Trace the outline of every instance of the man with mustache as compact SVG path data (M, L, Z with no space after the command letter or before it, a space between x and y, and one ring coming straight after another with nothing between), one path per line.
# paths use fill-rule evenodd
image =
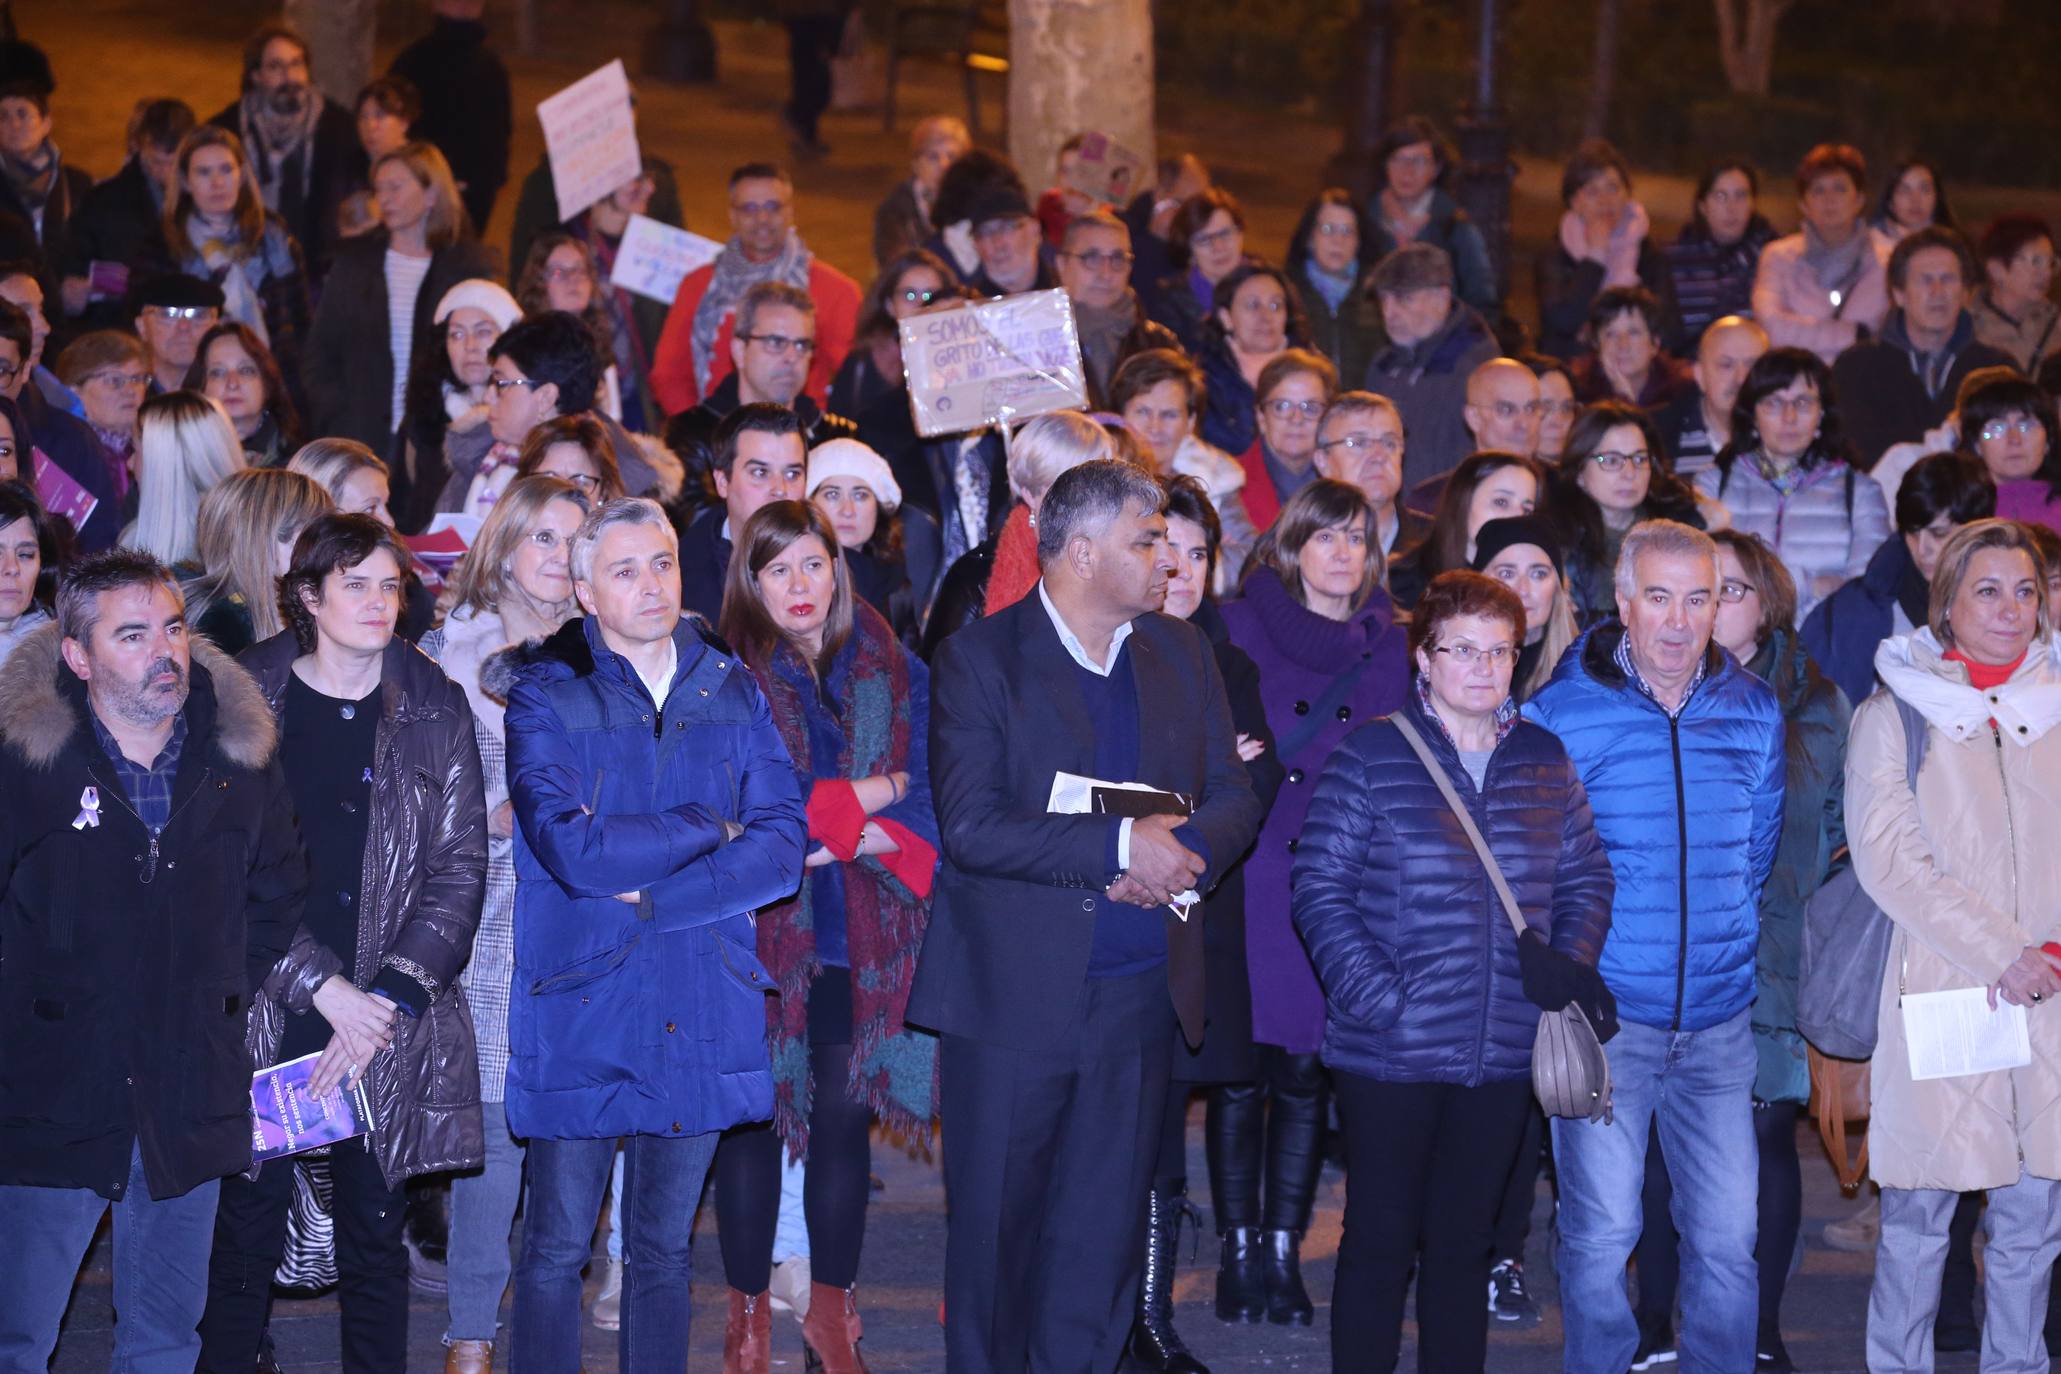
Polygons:
M1522 710L1559 736L1583 780L1617 881L1610 930L1598 966L1617 1001L1621 1030L1605 1047L1614 1089L1614 1121L1556 1118L1552 1123L1561 1189L1558 1256L1569 1370L1631 1368L1640 1338L1622 1278L1641 1229L1640 1201L1650 1128L1657 1121L1683 1240L1681 1346L1684 1367L1745 1371L1756 1366L1758 1156L1752 1095L1757 1060L1750 1020L1756 988L1760 893L1776 858L1785 788L1785 725L1775 693L1711 639L1720 599L1737 603L1757 589L1719 577L1717 548L1708 535L1672 521L1636 523L1626 535L1615 573L1618 619L1598 625L1567 653L1551 681Z
M293 935L302 911L306 867L268 708L248 673L202 640L189 640L178 580L149 554L117 549L76 563L58 590L57 619L26 638L0 673L0 949L0 1230L10 1245L8 1280L0 1285L0 1369L45 1367L81 1261L110 1203L117 1252L142 1257L117 1265L114 1367L142 1370L194 1369L220 1180L251 1163L250 1064L244 1043L246 1008Z
M367 183L368 168L351 113L322 94L312 83L308 42L295 28L281 21L268 21L257 28L244 45L241 99L214 115L208 123L240 134L266 208L279 214L306 254L311 283L322 280L340 235L337 212L349 194Z

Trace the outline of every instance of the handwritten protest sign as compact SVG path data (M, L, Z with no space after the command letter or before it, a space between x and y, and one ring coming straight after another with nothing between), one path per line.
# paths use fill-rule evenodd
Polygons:
M1069 188L1112 206L1126 206L1143 186L1144 160L1100 131L1083 134L1080 147L1066 159L1061 180Z
M1086 403L1082 363L1070 301L1065 292L1055 289L1017 295L953 310L916 315L900 322L904 366L910 389L912 414L919 434L927 438L1025 418Z
M674 300L684 276L717 257L724 244L641 215L632 215L624 232L610 277L610 284L669 304Z
M540 102L537 107L553 178L560 220L568 220L638 176L642 167L625 68L619 58Z

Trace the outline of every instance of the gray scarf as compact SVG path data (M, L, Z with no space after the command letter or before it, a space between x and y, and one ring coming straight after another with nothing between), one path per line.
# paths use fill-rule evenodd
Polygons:
M695 311L691 335L697 393L705 397L710 392L716 342L723 322L730 316L745 293L760 281L777 280L807 291L812 255L792 228L781 254L764 262L751 262L734 236L715 260L711 282Z
M1803 227L1805 242L1803 261L1810 268L1817 283L1829 293L1838 293L1840 308L1851 296L1852 288L1864 271L1865 255L1872 252L1867 230L1858 224L1846 243L1836 247L1828 245L1807 221ZM1840 312L1837 306L1834 311L1835 319Z
M1136 325L1140 314L1138 300L1134 291L1127 287L1115 305L1105 308L1092 307L1076 300L1072 302L1078 340L1087 370L1105 388L1115 369L1123 340Z

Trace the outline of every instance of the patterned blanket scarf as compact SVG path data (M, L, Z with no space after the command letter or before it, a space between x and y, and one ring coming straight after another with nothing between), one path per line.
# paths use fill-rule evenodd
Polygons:
M936 1040L904 1026L903 1020L929 907L871 856L846 864L843 871L854 1021L848 1093L894 1130L913 1134L928 1129L936 1096ZM758 953L775 980L779 996L768 1003L768 1041L775 1087L774 1126L795 1159L805 1158L814 1081L810 1069L807 992L821 965L816 952L812 883L805 875L798 897L760 911L757 921ZM845 742L833 775L851 780L908 769L910 753L909 671L906 657L887 622L863 602L855 602L853 636L842 701L834 703ZM794 680L811 680L798 652L783 641L758 674L783 739L803 776L815 775L804 702Z
M787 241L778 257L755 263L747 257L738 239L733 238L715 260L711 281L694 314L691 334L693 362L698 393L704 397L709 393L717 339L722 325L751 286L773 279L807 291L812 256L796 232L790 229Z

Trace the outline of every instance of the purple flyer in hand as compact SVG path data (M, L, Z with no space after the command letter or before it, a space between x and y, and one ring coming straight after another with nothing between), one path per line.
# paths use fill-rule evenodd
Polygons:
M362 1079L318 1099L308 1092L308 1081L320 1056L317 1052L254 1073L252 1081L252 1139L254 1160L262 1161L290 1155L367 1133L371 1115Z

